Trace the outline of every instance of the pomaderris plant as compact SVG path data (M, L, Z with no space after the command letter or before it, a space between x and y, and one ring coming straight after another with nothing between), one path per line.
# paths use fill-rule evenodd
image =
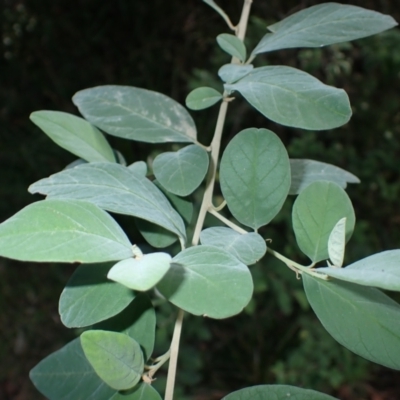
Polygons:
M224 11L212 0L203 0L226 20L230 32L217 36L218 46L232 57L231 63L220 67L218 74L225 88L222 93L208 87L197 88L187 95L186 106L192 110L201 110L219 103L219 113L212 142L204 144L187 109L163 94L128 86L101 86L79 91L72 99L84 118L62 112L36 111L30 119L59 145L80 158L61 172L30 185L29 192L42 194L47 197L28 206L0 225L0 255L17 260L43 262L80 263L61 295L59 307L62 322L69 328L82 328L81 336L41 361L29 374L33 383L48 399L155 400L162 398L152 385L160 367L169 360L165 400L173 400L181 328L185 313L221 320L240 313L253 296L253 281L249 267L265 256L278 258L302 280L308 301L325 328L339 343L368 360L395 369L400 369L400 306L379 289L400 291L400 249L375 254L344 267L344 251L355 227L355 216L351 201L345 191L347 183L357 183L358 179L350 173L332 165L305 159L290 159L281 139L271 130L247 127L236 135L224 149L220 149L225 119L230 103L238 94L264 116L278 124L309 130L329 130L346 124L352 115L349 99L344 90L329 86L301 70L281 65L254 68L252 62L259 54L287 48L319 47L365 37L394 27L396 23L391 17L355 6L327 3L304 9L268 27L268 32L248 55L244 41L252 0L244 0L240 22L235 26ZM301 265L272 249L260 229L273 221L289 195L297 196L293 208L293 228L299 248L311 261L310 265ZM160 153L150 166L139 160L127 166L123 157L111 148L104 133L129 140L156 143L176 142L185 144L179 151ZM281 385L263 385L241 389L226 396L224 400L274 399L327 400L333 397L311 390ZM171 302L176 308L176 321L170 349L165 355L153 354L157 311L153 305L154 300ZM144 247L133 243L109 213L129 215L149 245ZM193 209L190 195L197 190L204 192L192 234L188 238L187 229ZM211 214L227 225L203 229L206 214ZM221 204L214 204L214 191L218 183L224 199ZM224 206L230 211L221 215Z

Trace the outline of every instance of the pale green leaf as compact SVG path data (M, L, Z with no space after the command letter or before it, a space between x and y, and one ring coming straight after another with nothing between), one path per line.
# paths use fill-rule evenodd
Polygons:
M222 94L216 90L210 87L200 87L191 91L186 98L185 103L188 108L192 110L200 110L208 108L212 106L218 102L223 98Z
M222 249L238 258L238 260L247 265L251 265L255 263L265 255L267 248L265 240L258 234L253 232L245 234L241 234L230 228L224 227L212 227L202 231L200 235L200 240L203 245L211 245Z
M156 157L153 163L153 168L155 176L160 184L171 193L181 196L187 196L197 189L203 180L207 172L209 163L209 157L207 152L202 148L196 145L191 145L183 148L176 152L168 152L162 153Z
M217 36L217 40L218 44L221 48L223 50L227 53L233 57L235 57L243 63L246 59L246 48L242 40L234 35L230 34L221 34Z
M135 298L121 313L105 321L99 323L92 327L96 329L125 333L140 344L145 360L149 359L153 352L155 340L156 317L154 308L148 296L143 293L138 293Z
M373 255L358 261L342 269L330 268L321 268L317 270L334 278L362 285L376 287L388 290L400 291L400 250L390 250Z
M346 238L346 216L337 222L330 234L328 240L328 251L329 257L332 262L334 267L342 267L344 258Z
M354 284L337 280L333 281L326 281L306 274L302 274L307 297L314 311L324 327L338 342L353 352L369 360L393 369L400 370L400 305L377 289Z
M81 118L71 114L55 111L38 111L32 113L30 116L31 121L34 123L56 143L61 147L81 158L89 162L116 162L113 151L102 133L93 125Z
M267 224L275 217L280 210L288 194L290 186L290 170L289 159L285 147L279 138L271 130L251 128L240 132L233 138L226 148L223 154L220 167L220 180L222 193L233 216L241 223L255 229Z
M121 284L131 289L141 291L147 291L156 285L164 276L170 267L171 256L166 253L154 253L150 254L146 254L139 258L132 258L121 261L114 265L108 273L107 277L112 280Z
M132 171L128 168L117 164L105 163L90 163L66 170L39 181L30 186L29 192L45 194L50 198L71 198L85 200L111 212L130 215L150 221L167 229L185 239L185 228L182 219L158 188L148 179Z
M79 338L77 338L59 350L51 354L38 363L30 372L30 379L39 391L50 400L111 400L116 392L100 379L84 355Z
M150 385L146 383L142 382L133 389L125 392L118 392L109 400L162 400L160 394Z
M337 399L322 393L307 389L285 385L260 385L242 389L234 392L222 398L222 400L337 400Z
M280 49L302 47L321 47L332 44L349 41L373 35L391 28L397 25L396 21L392 17L370 10L355 6L336 3L326 3L310 7L293 14L281 21L268 27L272 34L266 34L254 50L252 54L257 54Z
M80 327L85 327L99 322L114 316L126 308L135 297L134 293L126 287L107 279L107 273L113 265L112 263L105 263L103 264L84 264L78 267L67 283L61 295L59 303L59 311L63 324L69 328Z
M144 367L143 355L140 346L136 341L126 334L114 332L98 330L90 330L84 332L80 337L82 348L87 359L101 379L111 387L117 390L126 390L135 386L140 380Z
M233 83L241 79L247 75L253 70L254 66L250 64L250 65L227 64L226 64L219 69L218 74L219 76L224 82L229 83Z
M128 169L134 173L135 173L141 176L145 177L147 173L147 164L143 161L137 161L128 166Z
M294 204L292 213L293 223L293 227L296 237L297 242L301 250L314 262L325 260L329 258L328 247L329 236L338 221L342 218L346 218L346 242L349 240L354 229L355 221L355 214L350 200L345 191L335 183L323 181L318 181L311 184L304 189L297 198Z
M233 84L224 84L226 90L240 92L249 103L266 117L277 123L288 126L311 130L323 130L336 128L348 122L352 113L348 97L345 91L324 84L314 77L304 72L294 68L285 66L268 66L255 69L242 79Z
M294 195L299 193L312 182L322 180L334 182L345 189L348 183L360 183L360 180L354 175L336 166L322 162L306 159L290 159L291 171L291 186L289 194Z
M73 101L83 116L94 125L111 135L128 139L152 143L175 142L196 142L196 129L193 119L183 106L172 99L160 93L144 89L126 86L107 85L87 89L77 92L73 97Z
M74 200L54 200L38 201L29 205L7 220L0 225L0 256L24 261L59 262L72 262L91 263L125 259L132 256L131 243L120 227L110 215L93 204L87 202ZM104 165L117 165L109 163Z
M201 315L216 319L225 318L240 313L250 300L253 292L253 284L250 272L246 266L224 250L211 246L202 245L189 248L183 251L173 258L169 271L157 286L162 295L178 307L195 315Z

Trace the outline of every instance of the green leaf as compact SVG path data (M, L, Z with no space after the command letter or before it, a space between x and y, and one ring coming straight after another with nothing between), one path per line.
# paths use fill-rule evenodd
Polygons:
M254 50L252 54L257 54L280 49L302 47L320 47L336 43L349 41L373 35L391 28L397 25L396 21L392 17L359 7L350 5L344 5L336 3L327 3L310 7L293 14L281 21L268 27L272 34L266 34Z
M336 280L334 282L312 277L307 274L303 274L303 281L307 297L311 306L324 327L338 342L353 352L369 360L393 369L400 370L400 305L377 289Z
M180 196L186 196L190 194L199 187L207 172L209 164L209 157L207 152L202 148L196 145L191 145L183 148L176 152L166 152L161 154L156 157L153 163L154 174L161 185L170 192Z
M221 79L225 82L228 83L233 83L241 79L247 75L253 70L254 66L252 65L226 64L219 69L218 74Z
M196 142L196 129L193 119L183 106L166 96L162 94L148 90L127 86L107 85L87 89L77 92L73 97L73 101L83 116L94 125L111 135L127 139L152 143L177 142Z
M110 400L162 400L160 394L150 385L142 382L133 389L126 392L119 392L114 395Z
M195 315L201 315L216 319L225 318L240 313L250 300L253 292L253 284L251 275L247 267L230 254L223 250L215 247L202 245L189 248L183 251L173 258L169 271L157 286L162 295L178 307Z
M256 68L244 78L233 84L224 84L226 90L240 92L247 101L262 114L273 121L283 125L311 130L323 130L332 129L343 125L349 121L352 113L348 97L345 91L324 84L312 76L295 68L284 66L268 66L266 67Z
M317 181L322 180L334 182L336 183L344 189L347 187L347 183L360 183L360 180L354 175L336 166L317 161L305 159L290 159L291 171L291 186L289 194L293 195L298 194L311 183Z
M260 385L242 389L234 392L222 398L222 400L337 400L337 399L322 393L311 390L285 385Z
M346 222L346 218L341 218L336 224L330 234L328 240L328 251L329 257L332 262L334 267L342 267L344 258L345 248Z
M347 218L346 223L346 243L349 240L354 229L355 221L355 214L350 200L345 191L335 183L323 181L319 181L311 184L302 191L295 201L292 212L293 226L297 242L301 250L314 262L318 262L329 258L328 247L329 236L338 221L342 218Z
M148 296L143 293L139 293L131 303L119 314L105 321L99 323L92 327L93 329L97 329L124 333L132 338L140 344L145 360L149 359L153 352L155 339L156 317L154 308Z
M233 255L241 262L247 265L251 265L255 263L265 255L267 248L265 240L258 234L253 232L245 234L241 234L227 227L212 227L202 231L200 235L200 240L203 245L211 245L219 248Z
M222 193L232 214L239 222L256 230L260 227L269 223L279 212L288 194L290 183L290 167L287 152L280 139L271 130L251 128L242 131L233 138L226 148L223 154L220 167L220 180Z
M112 280L121 284L131 289L141 291L147 291L156 285L164 276L170 268L170 264L171 256L166 253L151 253L138 258L132 258L121 261L114 265L108 273L107 277Z
M32 382L40 392L50 400L111 400L116 391L108 386L101 380L87 360L83 352L79 338L77 338L59 350L51 354L41 361L31 370L29 375Z
M74 200L44 200L29 205L0 225L0 256L23 261L56 262L74 262L89 263L102 262L125 259L132 256L131 245L126 235L112 217L95 205L87 202ZM104 165L117 165L109 163Z
M143 161L137 161L128 166L128 169L134 173L139 175L145 177L147 173L147 164Z
M185 228L182 219L169 203L165 197L155 185L146 178L121 165L108 163L90 163L66 170L39 181L30 186L29 191L33 193L42 193L51 198L71 198L85 200L111 212L130 215L150 221L167 229L185 239Z
M223 98L222 94L216 90L210 87L200 87L191 91L186 98L185 102L187 107L192 110L200 110L208 108L212 106L218 102Z
M376 287L388 290L400 291L400 250L390 250L373 255L358 261L342 269L332 268L321 268L317 270L322 272L334 278L362 285Z
M221 34L217 36L217 40L218 44L221 48L224 51L233 57L235 57L243 63L246 59L246 48L242 40L234 35L230 34Z
M90 330L82 333L80 337L82 347L86 357L100 378L111 387L117 390L126 390L132 388L139 382L144 369L144 364L143 355L139 344L133 339L125 334L114 332L98 330Z
M89 162L115 162L114 153L104 136L96 127L83 119L74 115L62 112L52 111L39 111L31 113L30 117L31 121L40 128L56 143L61 147L81 158Z
M59 311L63 324L69 328L84 327L94 324L114 316L126 308L135 297L133 292L120 284L112 282L107 279L107 274L113 264L111 263L106 263L102 264L84 264L78 267L67 283L67 284L61 295L59 303Z

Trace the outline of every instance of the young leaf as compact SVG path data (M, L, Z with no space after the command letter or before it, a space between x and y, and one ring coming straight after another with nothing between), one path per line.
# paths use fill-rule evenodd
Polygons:
M31 380L36 387L44 396L50 400L109 400L117 392L100 379L84 355L79 338L77 338L59 350L51 354L41 361L31 370L29 375Z
M139 344L133 339L127 335L121 333L98 330L90 330L84 332L80 337L82 347L87 359L101 379L111 387L117 390L125 390L133 388L140 380L144 367L143 355Z
M256 68L244 78L233 84L224 84L226 90L240 92L247 101L262 114L273 121L283 125L311 130L323 130L332 129L343 125L349 121L352 112L347 94L343 89L338 89L324 84L312 76L295 68L284 66L269 66Z
M141 161L137 161L128 166L127 168L134 173L135 173L141 176L145 177L147 173L147 165L145 162Z
M318 262L329 258L328 247L329 236L338 221L342 218L346 217L346 243L349 240L354 229L355 221L355 214L350 200L345 191L335 183L323 181L318 181L311 184L302 191L295 201L292 212L293 226L297 242L301 250L314 262Z
M269 223L279 212L288 194L290 183L290 167L287 152L280 139L271 131L264 129L249 128L238 133L228 145L223 154L220 167L220 180L222 193L232 214L239 222L256 230L260 227Z
M144 382L139 383L134 389L130 390L127 392L118 392L109 400L162 400L161 396L151 385Z
M320 47L336 43L349 41L373 35L391 28L397 25L396 21L392 17L359 7L350 5L344 5L336 3L326 3L307 8L296 13L275 24L268 27L272 34L267 33L253 51L253 55L280 49L302 47Z
M337 222L330 234L328 240L328 251L329 257L332 262L334 267L342 267L344 258L346 238L345 239L346 233L346 218L344 217Z
M195 315L201 315L218 319L225 318L240 313L250 300L253 292L253 284L250 272L246 266L224 250L211 246L202 245L186 249L173 258L169 271L157 286L162 295L178 307Z
M71 114L55 111L38 111L32 113L30 116L31 121L40 128L56 143L61 147L81 158L89 162L116 162L113 151L102 133L93 125L81 118Z
M312 182L322 180L334 182L345 189L348 183L360 183L360 180L354 175L336 166L317 161L305 159L290 159L291 171L291 186L289 194L294 195L299 193Z
M156 285L164 276L170 267L171 256L166 253L151 253L143 256L137 259L132 258L125 260L123 260L112 267L107 276L108 278L125 286L131 289L141 291L147 291Z
M108 163L90 163L66 170L39 181L30 186L29 192L45 194L50 198L71 198L85 200L111 212L130 215L150 221L167 229L185 239L185 229L182 219L169 203L165 197L155 185L146 178L121 165Z
M317 270L322 272L334 278L362 285L376 287L388 290L400 291L400 250L390 250L373 255L358 261L342 269L330 268L321 268Z
M377 289L354 284L337 280L333 282L315 278L307 274L303 274L303 281L306 294L311 306L324 327L338 342L353 352L369 360L393 369L400 370L400 305Z
M191 145L183 148L176 152L166 152L159 155L154 159L153 166L154 174L159 182L165 189L174 194L181 196L187 196L197 189L203 180L207 172L209 163L209 157L207 152L202 148L196 145Z
M56 262L72 262L91 263L125 259L132 256L131 243L120 227L111 216L93 204L87 202L74 200L46 200L31 204L26 207L0 225L0 256L23 261Z
M202 231L200 235L200 240L203 245L209 245L217 247L233 255L241 262L247 265L251 265L255 263L265 255L267 248L265 240L258 234L253 232L245 234L241 234L230 228L224 227L212 227Z
M140 344L145 360L149 359L153 352L155 340L156 317L154 308L148 296L143 293L138 293L135 298L121 313L105 321L98 323L92 328L123 333L129 336Z
M222 398L222 400L337 400L337 399L322 393L307 389L285 385L260 385L242 389L234 392Z
M254 66L250 64L250 65L227 64L226 64L219 69L218 74L219 76L224 82L229 83L233 83L241 79L247 75L253 70Z
M191 91L186 98L185 102L187 107L192 110L200 110L208 108L212 106L218 102L223 98L222 94L216 90L210 87L200 87Z
M73 101L83 116L94 125L111 135L127 139L153 143L176 142L196 142L196 129L193 119L184 107L165 95L152 91L133 87L112 85L107 85L87 89L77 92L73 97Z
M111 263L106 263L102 264L84 264L78 267L67 283L61 295L59 303L59 312L64 325L71 328L85 327L99 322L114 316L126 308L135 297L134 292L119 284L109 281L106 276L113 264Z
M241 62L245 62L246 58L246 48L242 40L234 35L230 34L221 34L217 36L217 40L218 44L221 48L223 50L227 53L233 57L235 57L241 61Z

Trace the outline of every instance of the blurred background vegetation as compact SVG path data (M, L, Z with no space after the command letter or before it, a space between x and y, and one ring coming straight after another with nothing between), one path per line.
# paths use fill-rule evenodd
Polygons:
M59 148L29 121L29 112L46 109L78 113L70 99L79 89L106 84L132 85L162 92L182 103L190 90L200 85L220 86L215 72L230 59L216 45L215 36L228 31L220 17L199 0L116 0L109 2L90 0L72 2L64 0L2 0L1 20L0 87L0 221L5 220L31 201L39 199L26 193L28 185L63 168L75 157ZM397 373L363 360L336 344L323 329L307 305L301 285L292 272L270 258L266 258L252 269L256 286L255 298L241 315L220 322L189 317L185 321L178 379L178 399L205 400L219 399L228 392L247 385L263 383L287 383L324 391L343 399L387 400L400 398L400 381ZM379 251L400 247L400 81L400 31L396 29L374 37L321 49L285 50L260 57L256 63L286 64L306 70L325 82L345 89L349 94L354 112L351 122L342 128L326 132L308 132L281 127L264 119L239 99L232 104L225 132L226 142L240 130L252 126L272 129L282 138L292 158L308 158L332 163L350 171L361 179L361 184L347 188L357 214L356 230L347 250L346 261L351 262ZM58 298L74 267L69 265L27 264L0 259L0 398L6 400L43 399L29 382L28 372L38 361L73 338L78 333L62 327L57 310ZM246 44L251 48L264 34L266 26L302 8L323 2L310 0L254 0ZM275 249L300 262L307 262L299 252L290 227L291 198L279 215L261 234L273 240ZM111 144L123 153L129 162L151 159L154 151L165 150L168 146L153 147L109 137ZM171 306L163 305L159 309L157 352L167 349L174 314ZM400 0L355 0L350 3L391 15L400 21ZM217 110L213 109L193 114L198 127L200 141L208 144L213 131ZM237 21L243 0L219 0L219 4ZM155 386L163 387L164 376L160 374ZM201 193L193 199L198 204Z

